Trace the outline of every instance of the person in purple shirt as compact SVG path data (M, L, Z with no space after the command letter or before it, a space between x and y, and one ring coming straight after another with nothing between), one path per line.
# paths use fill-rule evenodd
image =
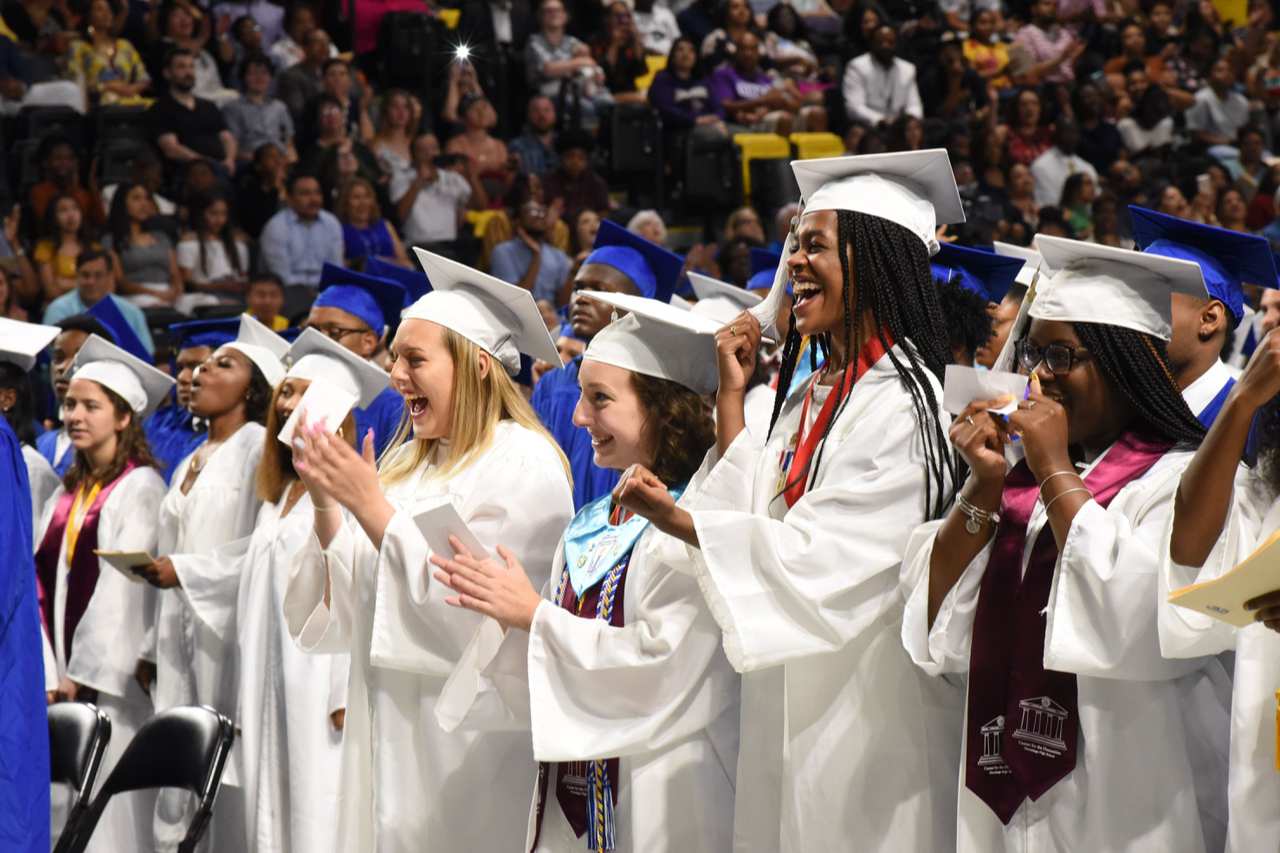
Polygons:
M747 33L737 38L732 62L714 71L709 79L710 94L720 102L726 120L754 132L769 132L787 136L793 131L825 129L825 111L820 107L802 107L802 102L792 82L760 68L760 41L753 33ZM814 126L819 123L816 111L822 111L820 127Z
M696 75L698 56L696 45L688 38L681 36L675 40L670 51L666 68L656 74L649 89L649 102L662 116L664 127L675 131L693 131L695 135L723 137L727 135L723 108L720 101L711 90L708 79Z

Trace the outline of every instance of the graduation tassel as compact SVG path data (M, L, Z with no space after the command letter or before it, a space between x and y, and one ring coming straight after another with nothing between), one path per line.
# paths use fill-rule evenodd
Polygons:
M615 850L615 831L611 785L607 773L605 760L594 760L592 764L591 789L592 793L589 810L590 834L588 850L602 853Z

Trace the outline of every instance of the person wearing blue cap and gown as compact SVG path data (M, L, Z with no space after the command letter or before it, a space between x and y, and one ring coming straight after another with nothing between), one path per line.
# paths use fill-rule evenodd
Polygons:
M29 373L35 365L37 356L60 333L58 328L0 318L0 405L4 409L3 416L18 437L26 467L30 489L33 527L37 526L44 504L58 487L60 480L49 463L34 446L31 382Z
M90 335L97 335L111 344L117 342L114 333L97 319L86 315L72 315L52 324L62 330L54 340L51 353L50 376L55 398L60 408L69 383L66 375L77 352ZM71 464L72 456L70 439L63 424L59 424L58 428L46 431L37 438L37 449L53 468L60 478Z
M143 424L153 455L161 465L160 471L168 485L176 466L206 440L207 432L196 429L194 417L189 410L192 382L197 368L206 361L219 346L234 339L239 325L236 319L183 322L170 326L171 374L177 382L169 404L156 410Z
M407 289L397 280L360 273L326 262L321 271L318 295L310 310L306 325L317 329L362 358L371 359L388 327L397 323L407 300ZM403 421L404 411L403 397L388 387L367 408L355 410L356 427L362 436L371 427L374 432L375 454L380 459L390 446Z
M1188 405L1206 427L1211 426L1236 380L1221 358L1229 329L1238 329L1245 318L1243 283L1269 287L1277 282L1277 268L1266 238L1187 221L1131 205L1135 240L1144 253L1193 261L1201 265L1209 297L1206 301L1183 296L1174 296L1173 336L1168 347L1171 367Z
M603 220L591 251L581 266L575 279L575 294L570 303L569 318L574 334L586 343L610 321L614 310L600 302L578 297L576 291L588 290L623 293L670 301L684 267L680 257L608 220ZM617 472L593 465L594 453L590 437L586 430L573 424L573 416L580 394L578 375L581 357L565 365L564 369L546 373L537 382L531 400L532 406L570 460L575 511L612 490L617 481Z
M1024 264L1022 260L953 244L942 244L931 262L931 271L939 285L940 306L946 319L955 363L966 366L974 366L978 349L989 343L994 333L992 311L1001 304Z

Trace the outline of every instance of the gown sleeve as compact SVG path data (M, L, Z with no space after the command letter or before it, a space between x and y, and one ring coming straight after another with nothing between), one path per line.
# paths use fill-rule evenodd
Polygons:
M873 397L835 447L829 439L818 480L779 520L744 506L754 491L774 485L755 482L761 455L750 448L749 430L739 435L686 506L691 513L701 547L691 550L701 589L723 631L727 657L739 672L748 672L839 649L875 625L901 603L897 591L903 543L925 516L925 457L909 395L903 391L894 398Z
M232 640L235 629L234 621L244 560L248 553L252 537L252 533L214 549L209 555L171 555L171 561L180 582L177 591L193 614L223 642Z
M327 549L322 548L313 528L303 548L293 558L283 609L289 633L303 651L320 653L342 653L350 651L350 638L353 634L355 598L354 577L355 535L351 528L352 521L348 520L338 530ZM326 577L330 584L330 600L327 606L324 601Z
M67 674L72 680L116 697L124 697L134 680L139 621L149 600L144 593L148 586L129 579L100 559L98 577L91 597L74 635ZM99 523L99 548L106 550L155 552L159 507L166 491L161 476L152 469L135 469L113 491L103 506Z

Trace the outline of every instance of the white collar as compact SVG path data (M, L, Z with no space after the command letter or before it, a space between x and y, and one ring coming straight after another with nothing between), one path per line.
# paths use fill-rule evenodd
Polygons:
M1229 369L1219 360L1215 360L1212 366L1206 372L1191 383L1182 391L1182 395L1192 413L1198 416L1216 397L1224 385L1233 378Z

